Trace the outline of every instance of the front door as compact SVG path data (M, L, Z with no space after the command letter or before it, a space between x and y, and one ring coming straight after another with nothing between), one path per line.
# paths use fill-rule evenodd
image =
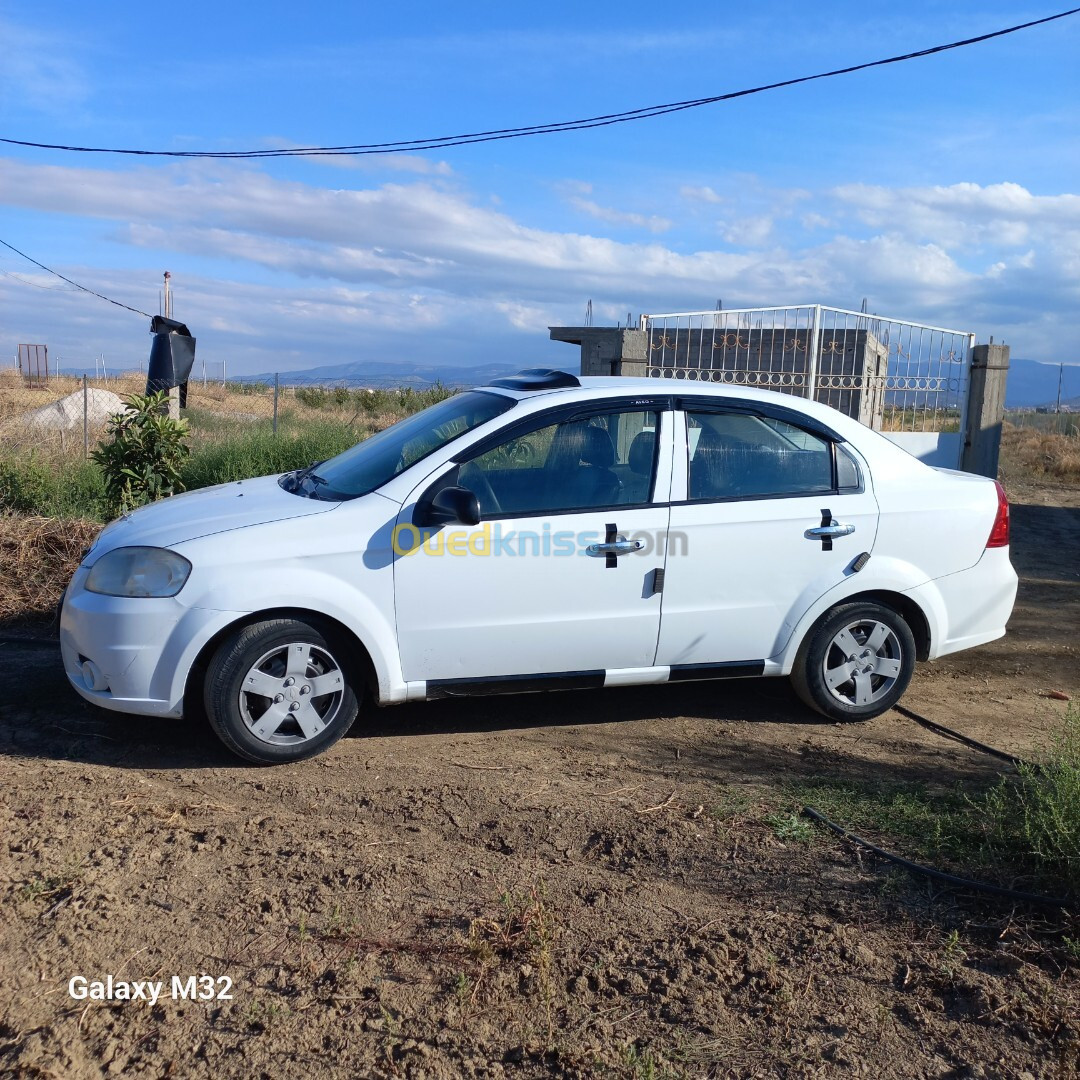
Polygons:
M406 682L435 684L562 675L566 685L599 685L608 669L644 668L654 664L660 618L660 594L669 512L667 501L672 455L672 413L639 405L633 408L542 416L532 425L458 463L433 482L429 479L407 499L397 523L398 556L395 561L396 617L403 674ZM415 508L439 486L469 487L478 497L482 516L480 525L450 524L420 532L413 523Z

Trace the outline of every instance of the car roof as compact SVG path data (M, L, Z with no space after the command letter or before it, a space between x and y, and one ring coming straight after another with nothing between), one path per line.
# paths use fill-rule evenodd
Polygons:
M513 385L513 378L496 380L478 389L490 390L523 401L541 401L546 405L564 402L650 397L715 398L719 401L757 402L781 407L802 413L829 427L842 437L858 439L871 429L834 408L800 396L729 383L717 383L674 378L619 376L571 376L579 385L539 386L534 389L521 389Z

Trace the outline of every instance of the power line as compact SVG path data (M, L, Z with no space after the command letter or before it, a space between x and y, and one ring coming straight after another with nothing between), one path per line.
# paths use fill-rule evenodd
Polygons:
M2 239L0 239L0 244L35 265L81 291L89 294L124 309L141 315L148 319L153 318L149 314L108 297L76 282L54 270L46 266Z
M0 268L0 275L7 277L24 284L48 291L59 291L69 293L73 291L70 287L65 288L47 285L37 282L31 280L15 273Z
M316 156L355 156L439 149L537 135L589 129L646 119L788 87L924 57L984 42L1055 21L1080 13L1079 7L1049 16L965 39L895 56L717 95L574 120L454 135L379 143L244 151L168 151L76 146L0 138L0 143L31 148L87 153L180 158L245 159Z

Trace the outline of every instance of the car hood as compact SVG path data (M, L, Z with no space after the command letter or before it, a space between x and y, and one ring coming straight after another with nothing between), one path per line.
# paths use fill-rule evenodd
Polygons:
M268 476L203 489L170 497L139 509L113 522L104 529L88 554L86 562L90 563L114 548L129 546L171 547L197 538L274 521L326 513L335 509L340 503L315 500L287 492L279 485L277 476Z

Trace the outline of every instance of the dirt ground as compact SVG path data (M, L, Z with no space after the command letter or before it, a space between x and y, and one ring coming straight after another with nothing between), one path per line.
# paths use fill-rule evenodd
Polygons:
M976 785L1000 765L892 713L857 728L814 721L782 681L691 685L403 706L375 712L327 756L295 766L264 770L235 763L199 724L124 718L89 708L65 687L55 647L7 639L0 660L0 1074L30 1077L638 1077L691 1076L1060 1077L1080 1074L1080 985L1057 942L1068 916L976 900L896 871L830 834L793 841L763 819L789 781L813 777ZM1030 752L1066 708L1048 693L1080 695L1080 495L1074 487L1014 485L1014 562L1023 579L1017 608L1005 640L919 669L905 705L1007 751ZM69 995L70 979L164 982L158 1002L82 1000ZM172 977L212 976L210 1001L172 996Z

